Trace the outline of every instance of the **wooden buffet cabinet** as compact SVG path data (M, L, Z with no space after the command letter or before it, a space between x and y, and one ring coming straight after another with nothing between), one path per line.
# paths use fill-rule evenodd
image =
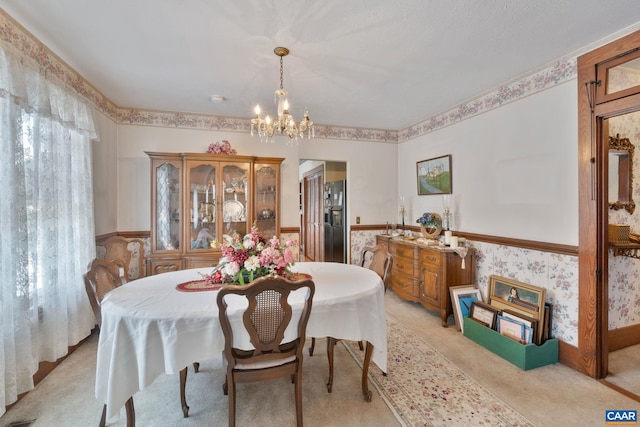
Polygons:
M169 153L147 152L151 160L151 236L150 254L147 260L147 276L182 269L214 266L221 256L219 246L224 237L236 232L242 235L247 234L255 222L262 235L268 238L280 234L280 168L283 158L268 158L248 156L222 155L203 153Z
M421 245L411 241L400 238L392 238L388 236L378 235L376 239L378 244L385 244L393 259L390 282L392 290L401 298L419 303L427 309L439 312L443 327L447 327L447 318L452 314L449 287L461 285L475 285L476 261L474 248L469 248L464 260L465 268L462 268L462 259L453 249Z

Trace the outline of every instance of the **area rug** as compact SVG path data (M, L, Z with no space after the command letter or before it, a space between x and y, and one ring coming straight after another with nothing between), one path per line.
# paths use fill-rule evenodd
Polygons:
M467 375L430 345L401 324L391 316L387 314L388 355L388 375L384 377L376 364L371 364L369 379L401 423L406 426L534 426L529 421ZM362 367L364 352L359 350L357 342L341 341L358 364Z

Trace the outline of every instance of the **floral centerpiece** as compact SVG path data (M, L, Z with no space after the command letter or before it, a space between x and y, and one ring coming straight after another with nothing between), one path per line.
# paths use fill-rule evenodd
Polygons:
M237 151L231 147L230 141L224 140L221 143L219 142L212 143L208 146L207 153L217 154L221 154L236 155Z
M425 212L422 216L417 219L417 223L421 224L421 231L424 237L433 238L437 236L441 233L442 229L442 218L439 214L435 213Z
M209 275L204 275L202 279L211 284L237 284L244 285L259 277L265 276L273 273L288 278L296 277L289 269L294 263L293 250L292 252L293 242L288 240L283 246L276 235L268 241L259 234L259 230L253 225L250 233L242 237L236 232L220 246L222 257Z

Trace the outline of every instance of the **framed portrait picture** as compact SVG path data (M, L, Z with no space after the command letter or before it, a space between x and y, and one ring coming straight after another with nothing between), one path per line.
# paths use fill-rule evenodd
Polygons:
M489 281L489 304L501 310L509 310L517 314L531 317L537 320L539 325L544 325L546 289L498 276L490 276ZM533 341L538 342L542 342L543 328L538 326L536 333L536 337Z
M472 302L469 316L473 319L483 324L491 329L496 329L496 322L498 315L498 310L488 304L479 301Z
M440 157L424 160L417 162L417 181L418 195L448 194L452 194L452 178L451 155L446 155Z
M463 331L463 318L469 315L473 301L482 301L480 290L474 286L468 285L461 286L453 286L449 288L456 327L458 331Z

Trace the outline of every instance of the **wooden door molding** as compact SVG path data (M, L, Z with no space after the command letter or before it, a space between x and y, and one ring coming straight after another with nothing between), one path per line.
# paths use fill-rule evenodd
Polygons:
M597 98L597 65L632 52L640 47L640 30L601 47L578 58L578 108L579 214L579 305L578 328L578 370L594 378L602 378L607 375L608 345L608 287L607 278L608 250L606 226L608 219L608 202L603 184L606 182L608 142L604 147L602 135L602 119L634 110L635 95L620 99L600 102Z

